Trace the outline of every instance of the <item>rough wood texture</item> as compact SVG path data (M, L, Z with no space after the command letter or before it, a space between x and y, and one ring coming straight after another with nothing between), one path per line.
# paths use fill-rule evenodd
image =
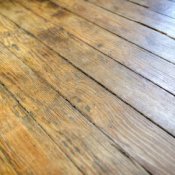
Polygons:
M28 111L29 115L33 117L34 119L56 144L58 144L61 149L74 163L83 173L90 174L106 174L107 171L110 174L114 174L118 172L122 174L143 174L147 175L147 172L145 171L135 163L119 152L113 145L109 139L90 123L76 110L56 91L42 79L41 79L29 68L21 61L11 54L2 45L0 49L1 54L0 61L1 62L0 69L0 77L2 82L11 92L16 97L19 104ZM34 142L33 144L29 136L14 122L14 130L13 127L9 129L12 136L6 131L6 127L3 127L5 136L10 136L9 140L2 140L13 148L17 155L23 156L24 163L20 162L20 158L15 161L25 169L24 162L29 169L26 174L30 172L34 173L38 172L42 174L68 174L63 162L57 158L57 159L52 162L47 160L48 158L44 156L47 153ZM71 174L78 174L69 164L65 163L65 166L69 167L71 171ZM52 152L57 150L50 147L48 141L47 146ZM11 153L12 159L17 157ZM6 152L11 152L7 147ZM55 155L48 154L53 158ZM33 156L37 156L37 159L34 159ZM37 132L35 128L31 128L36 132ZM27 154L26 159L28 158L28 161L24 159ZM63 159L60 154L59 159ZM8 117L4 116L8 121ZM19 140L17 138L19 132ZM15 77L21 77L19 78L13 78ZM31 151L31 157L29 150ZM58 150L56 154L59 154Z
M94 23L127 40L149 51L174 63L175 63L175 52L174 47L175 49L175 40L172 39L162 34L152 30L134 22L113 14L83 0L51 0L54 2L63 7L84 18Z
M34 1L32 4L32 1L23 1L22 3L34 11L38 15L42 13L42 11L49 11L41 16L56 24L51 26L49 30L54 34L55 25L59 28L63 27L69 32L74 35L74 40L81 40L87 43L91 46L110 57L114 60L128 67L139 74L162 87L173 94L175 94L175 65L169 63L152 54L148 53L134 45L125 41L118 37L108 32L106 32L100 28L91 24L84 20L80 18L78 18L62 9L50 2L45 0L45 3L38 2ZM78 47L79 49L82 44L82 48L87 47L84 43L80 41L75 41L81 43ZM34 19L38 20L38 18L30 13L29 11L28 14L33 16ZM75 42L69 47L75 47ZM51 25L49 23L47 27L43 24L46 29ZM21 18L22 14L18 14L18 17ZM43 31L39 28L36 32ZM25 15L27 10L23 9ZM50 37L44 37L45 40ZM69 40L73 37L70 35ZM30 26L28 26L28 30L30 30ZM16 23L18 23L18 20L16 20ZM35 23L32 20L31 23ZM145 66L139 66L143 64ZM87 30L89 28L92 30Z
M96 6L93 0L89 3L78 0L67 1L58 0L54 3L47 0L29 0L25 1L15 0L0 1L0 174L5 175L27 174L41 175L50 174L56 175L60 174L115 175L175 175L175 138L175 122L174 118L175 112L175 68L173 64L148 52L129 42L101 28L95 20L91 23L82 18L77 16L55 4L59 4L81 15L85 13L75 8L76 3L84 8L93 7L94 13L98 15L97 20L105 14L111 20L117 18L115 14L100 8ZM145 29L164 37L163 34L142 25ZM125 19L129 25L130 19L120 18ZM107 4L102 2L99 6ZM119 27L125 27L120 23Z
M80 174L77 169L69 160L62 152L58 147L44 131L34 120L33 117L34 117L32 113L27 111L20 105L18 101L14 99L12 94L7 91L1 84L0 86L0 99L1 103L0 105L0 109L3 109L0 118L1 127L0 128L0 143L2 148L16 171L20 174L69 174L69 168L73 169L72 170L71 174ZM9 58L8 60L7 56L5 61L3 61L2 54L0 60L1 62L0 71L1 69L0 76L2 76L2 71L3 71L2 67L5 63L7 68L11 65L8 64ZM8 74L8 68L5 73ZM2 52L2 48L0 52ZM10 56L10 54L7 55Z
M72 15L67 15L71 17L65 17L57 18L57 23L55 21L55 25L35 15L31 12L21 6L17 3L13 3L13 7L7 15L10 19L14 20L17 24L22 26L25 30L29 31L48 46L59 53L65 57L77 67L93 78L97 81L102 84L112 92L118 96L123 100L131 105L141 113L142 113L155 122L167 130L174 135L175 133L175 120L174 116L175 112L175 97L157 86L136 74L112 60L104 56L92 48L88 49L80 42L72 40L71 37L67 36L63 29L59 27L63 26L65 25L58 24L58 22L62 20L67 22L70 28L74 30L77 26L71 24L75 27L70 26L71 20ZM48 16L54 12L51 10L57 10L57 14L62 14L57 7L57 6L53 8L53 4L48 3L48 1L44 1L43 7L47 7ZM34 10L41 8L41 1L37 1L38 3L30 1L25 1L31 7L29 8L35 7ZM3 8L1 8L1 12L5 14L9 11L10 3L5 3ZM81 23L81 27L83 27L85 23ZM20 11L20 13L16 13L16 11ZM154 108L150 108L150 106L154 106ZM103 37L101 36L98 40L99 40ZM51 20L55 18L49 18ZM70 29L67 26L66 29ZM56 28L55 26L57 24Z

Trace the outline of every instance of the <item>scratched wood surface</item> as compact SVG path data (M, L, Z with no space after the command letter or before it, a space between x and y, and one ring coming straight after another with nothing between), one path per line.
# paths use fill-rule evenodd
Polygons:
M175 22L170 11L160 8L162 3L166 3L168 8L170 2L175 6L175 2L166 0L157 0L153 3L148 0L137 1L115 0L30 0L23 1L16 0L0 0L0 175L30 175L65 175L69 174L106 175L175 175L175 169L175 83Z

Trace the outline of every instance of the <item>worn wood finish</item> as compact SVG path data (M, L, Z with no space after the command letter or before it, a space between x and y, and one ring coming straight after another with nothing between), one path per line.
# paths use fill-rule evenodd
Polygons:
M175 49L174 51L175 45L175 40L174 40L151 29L129 20L124 18L120 16L115 15L112 13L96 6L83 0L51 0L54 2L63 7L84 18L102 27L135 44L161 57L174 63L175 63ZM175 34L174 30L171 32Z
M173 94L175 94L175 65L169 63L152 54L148 53L134 45L127 42L118 37L113 35L110 33L106 32L100 28L93 25L79 18L76 18L69 13L59 8L49 1L45 1L45 4L38 1L30 1L30 3L27 1L22 1L23 5L29 6L33 11L39 15L44 11L48 11L48 13L41 15L52 22L54 22L57 27L64 27L68 31L79 39L87 43L96 49L104 53L109 56L113 59L122 64L128 67L139 74L143 76L162 87ZM82 43L83 47L88 47L83 45L86 45ZM86 30L91 27L91 30ZM139 66L143 64L145 66ZM73 47L74 45L70 47ZM80 48L80 46L77 47ZM32 17L35 18L37 17Z
M71 174L82 174L78 170L63 153L39 125L35 122L33 118L34 116L32 112L27 111L20 105L18 101L14 99L12 95L0 84L0 108L2 112L0 116L0 125L1 123L0 132L0 144L2 148L8 157L8 159L11 163L18 174L65 174L65 175L69 173L69 168L73 169L72 170ZM0 76L2 76L4 68L7 68L5 74L8 74L8 67L10 68L8 64L9 60L6 56L6 60L3 61L3 55L1 54L0 63L1 61L0 70ZM3 47L1 47L0 52L5 51ZM5 62L6 66L2 68Z
M110 174L114 174L118 172L122 174L148 174L142 168L119 152L113 145L112 142L91 124L65 100L59 95L59 93L41 79L36 76L34 72L8 51L1 46L1 53L0 62L1 60L0 77L2 82L15 96L21 105L25 107L35 119L54 141L76 165L84 174L106 174L107 171ZM63 174L60 169L66 174L68 174L63 166L64 165L61 161L57 159L58 163L54 162L55 167L60 170L59 174ZM50 168L46 173L47 175L52 167L53 166L49 166L44 158L40 158L39 154L37 156L42 163L48 165L43 167L44 169L48 167ZM38 160L32 162L33 166L28 165L32 171L35 167L40 169L41 166L37 166L36 162L39 164ZM21 144L16 145L18 149L24 151L24 150L18 146L24 143L21 139ZM65 164L70 168L69 170L73 175L73 170L69 164ZM37 148L36 144L32 144L31 141L27 141L32 145L35 145L35 148ZM30 148L33 154L36 155L36 152ZM52 174L58 174L54 169ZM16 125L18 133L19 127ZM8 143L14 147L13 143ZM55 150L54 148L50 148L52 151ZM14 79L14 77L23 77ZM11 132L16 135L14 131ZM30 74L30 77L26 76ZM34 95L36 99L33 99ZM40 173L43 174L44 171ZM3 55L2 53L3 48Z
M104 85L114 93L128 103L152 120L168 131L174 135L175 133L175 121L174 117L175 111L175 97L148 81L110 59L107 58L93 49L86 46L82 48L83 43L76 41L72 40L70 36L65 33L63 29L58 28L58 29L54 27L54 24L47 22L33 14L29 11L18 4L13 2L13 7L8 14L8 18L9 17L28 31L32 32L37 38L41 40L50 47L65 57L80 69L96 80L100 83ZM5 14L9 11L10 4L5 3L4 8L1 8L1 12ZM41 7L41 1L38 1L39 5L34 7ZM29 3L31 8L33 3ZM20 13L15 13L16 11L20 11ZM81 59L78 58L77 55L81 57ZM154 108L150 108L150 106L154 106ZM144 92L143 89L147 89ZM45 6L49 7L47 4ZM50 12L48 9L48 14Z
M132 3L133 2L122 0L86 0L98 6L116 14L126 18L142 24L147 26L148 27L163 33L164 34L169 36L170 37L175 38L175 29L174 31L175 25L175 19L173 19L155 12L150 10L146 8ZM150 2L154 2L156 1L152 1Z
M175 69L173 64L148 52L97 26L61 8L47 0L29 1L11 0L6 1L0 1L0 174L7 175L26 174L54 174L76 174L95 175L99 174L146 175L174 175L175 169L175 149L174 129L175 123L173 116L175 112L174 81ZM71 1L70 8L74 6L75 1ZM116 52L111 54L110 46ZM77 1L80 5L84 5L82 1ZM96 14L101 15L102 10ZM65 3L69 1L59 1Z
M155 1L151 0L128 0L130 1L137 4L149 9L161 14L162 14L175 19L175 1L173 0L153 0Z
M122 102L111 95L105 90L84 75L57 55L56 53L52 51L35 39L33 39L22 31L1 17L1 25L2 27L1 31L6 31L5 33L1 33L1 41L26 64L32 68L38 75L45 79L67 99L92 121L95 124L111 137L120 148L140 163L151 172L155 172L160 174L164 174L165 168L169 163L165 157L164 159L165 153L168 155L168 159L172 159L172 151L174 152L171 145L172 143L172 138L153 125L147 120ZM168 147L167 138L171 144ZM153 144L156 148L152 150L152 146ZM160 150L164 152L163 154L159 154ZM161 133L161 138L157 135ZM158 154L161 158L157 159ZM122 121L123 125L119 125ZM153 139L153 143L149 141ZM31 56L35 59L30 59ZM130 144L130 147L126 146ZM174 165L172 165L172 171Z

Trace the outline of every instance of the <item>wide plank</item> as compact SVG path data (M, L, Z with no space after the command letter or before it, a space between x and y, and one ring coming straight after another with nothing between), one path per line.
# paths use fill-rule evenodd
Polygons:
M41 77L46 80L58 91L74 106L90 120L95 125L115 142L116 146L124 152L130 157L138 162L150 172L159 175L164 175L165 173L172 174L174 173L174 148L175 140L170 136L134 110L82 73L58 55L58 54L24 32L20 30L11 23L4 19L3 21L5 34L3 37L1 35L1 40L11 51L17 55L19 59L30 67ZM35 112L39 110L41 104L43 107L43 99L46 102L50 99L51 91L45 93L41 91L41 86L37 92L31 92L31 85L25 84L22 90L26 93L14 93L22 103L33 111L27 103L31 104L30 96L35 96L40 105L34 104ZM4 82L13 91L17 83L11 83L7 80L3 78ZM75 131L75 123L67 129L65 122L64 124L65 130L68 131L73 127L70 132ZM11 74L14 74L17 69L13 64L10 70ZM64 105L60 105L56 104L52 106L62 109ZM82 133L82 127L80 132L80 127L82 124L78 123L78 133ZM38 93L46 94L46 97L38 97ZM54 114L59 112L53 112L54 121L59 120ZM100 136L101 140L100 143L104 143L106 139ZM109 143L106 147L110 150L112 149ZM36 84L32 78L32 84ZM52 105L49 105L50 107L46 107L47 111ZM65 40L63 40L64 47L67 43L64 44ZM25 90L26 85L29 89ZM27 101L20 100L24 98ZM92 144L92 140L88 142Z
M47 174L56 175L65 175L69 174L71 168L71 174L78 175L82 174L65 155L39 125L38 125L33 118L32 113L28 113L25 109L21 107L18 101L14 99L12 95L0 84L0 109L1 113L0 118L0 145L6 154L10 162L13 166L17 174L21 174L26 175L30 174L41 175L49 175ZM3 63L1 57L1 71L0 76L2 76L2 67ZM2 172L5 167L3 164L0 164L0 168L2 165ZM8 175L14 174L10 172L6 174ZM3 68L10 66L6 64ZM8 63L7 59L4 63ZM1 173L1 167L0 170Z
M6 10L10 8L10 3L5 3L8 7L1 8L1 12L3 12L10 18L27 30L29 32L33 33L33 35L44 42L47 45L67 59L73 64L94 79L104 86L123 100L131 105L136 109L166 130L173 135L175 135L175 121L174 117L175 111L175 97L143 78L124 67L100 53L88 46L83 44L82 42L74 41L61 27L56 27L52 24L36 16L26 9L17 4L13 3L13 7L7 15ZM20 11L20 13L15 13L16 11ZM151 109L150 106L155 106Z
M175 94L175 65L169 63L152 54L148 53L134 45L127 42L118 37L95 26L91 24L86 21L79 18L75 18L69 13L59 8L52 3L48 1L43 2L39 1L22 1L23 5L32 9L36 14L42 14L42 19L43 17L55 24L58 27L64 27L68 31L79 39L85 42L101 52L102 52L118 62L128 67L134 71L139 74L162 87L173 94ZM47 13L43 13L43 11L47 11ZM20 13L16 15L21 16ZM3 8L1 11L3 12ZM42 26L46 28L48 27Z
M71 11L72 12L98 25L119 36L155 54L173 63L175 63L175 49L174 51L175 45L175 40L171 38L144 26L127 19L120 16L114 14L99 7L95 6L95 5L83 0L51 0L60 6ZM175 37L175 31L173 37L174 39ZM27 2L29 1L24 1Z
M128 0L142 6L146 7L144 8L149 8L149 9L161 14L162 14L175 19L175 2L171 0Z
M162 15L143 7L132 3L133 2L122 0L86 0L100 7L110 11L116 14L139 23L143 25L153 29L162 33L169 36L170 37L175 38L175 29L174 31L175 25L175 19L170 18L166 16Z
M140 174L149 175L146 171L134 161L126 156L118 150L113 142L92 124L63 98L56 90L46 82L40 78L26 65L2 46L0 48L0 80L11 92L23 107L32 114L35 120L48 134L52 139L60 148L74 163L83 174L91 175L102 174L106 175L106 173L113 175L118 174L131 175ZM69 167L67 172L65 171L63 166L64 164L57 159L58 163L54 165L57 169L60 165L64 174L74 174L72 167L68 164L65 165ZM32 169L42 167L37 165L40 161L40 154L41 150L31 152L39 158L31 163L33 163ZM11 137L12 141L10 144L13 148L24 151L29 151L24 147L19 147L17 143L14 141L15 137ZM45 161L43 166L52 168ZM22 135L19 140L23 141L24 136ZM29 141L28 145L35 145ZM15 134L14 130L11 135ZM50 174L48 171L46 174ZM59 174L56 171L55 174Z

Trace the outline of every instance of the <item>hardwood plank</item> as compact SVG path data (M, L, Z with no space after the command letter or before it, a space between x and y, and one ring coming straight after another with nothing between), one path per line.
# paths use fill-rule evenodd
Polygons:
M101 133L95 126L90 123L64 99L50 86L42 79L38 78L32 70L21 61L14 56L1 45L0 54L0 79L5 85L14 95L21 104L32 114L35 119L48 134L70 158L83 173L84 174L116 174L116 173L128 175L142 174L149 175L146 171L134 161L128 158L118 151L114 145L114 143ZM61 168L65 174L73 174L73 169L67 164L69 168L68 172L64 171L64 167ZM27 149L17 146L15 148L23 151ZM34 160L32 168L39 167ZM16 142L10 142L10 145L14 147ZM37 155L36 152L32 152L33 154L39 156L39 149ZM58 165L63 166L62 161ZM12 135L15 134L13 130ZM37 159L41 160L40 157Z
M51 0L61 6L86 19L114 33L139 46L171 62L175 63L175 57L174 59L175 52L174 47L175 49L175 40L168 37L162 34L151 29L134 22L112 13L87 2L83 0ZM175 35L175 31L173 36L174 37Z
M174 117L175 111L175 97L166 92L155 85L151 83L134 73L110 59L102 54L82 43L83 42L74 41L63 29L57 28L52 24L38 17L19 5L14 3L11 10L10 7L10 3L8 7L1 8L1 12L3 12L10 18L30 32L54 50L55 50L88 75L103 85L109 90L131 105L136 109L166 130L173 135L175 135L175 121ZM10 10L10 13L7 13L6 9ZM20 13L16 13L16 11L20 11ZM155 106L151 108L150 106Z
M153 0L155 1L149 0L130 0L130 1L138 4L147 8L149 8L149 9L159 13L167 16L173 18L175 18L175 5L174 1L164 0Z
M103 88L83 74L64 60L54 52L32 37L20 30L12 24L5 20L1 19L4 25L0 25L9 28L9 30L5 29L7 35L1 36L1 41L13 52L17 55L19 59L29 66L40 76L44 78L68 100L90 120L95 125L112 138L121 150L130 157L136 160L151 173L161 175L174 173L174 148L175 140L166 133L146 119L120 100L116 98ZM36 96L29 91L24 93L21 98L30 94L29 96ZM4 79L9 88L13 90L11 83ZM67 46L67 41L58 39L58 42L63 41L62 44ZM9 71L13 74L16 70L15 68ZM100 143L104 143L105 139L102 138ZM46 98L46 102L48 97L43 98L38 100L40 101ZM52 92L45 93L47 96ZM37 20L31 16L33 21ZM34 105L34 106L39 108L38 104ZM20 96L16 93L16 94L20 100ZM66 104L62 105L56 105L62 107ZM77 132L82 134L82 130ZM38 26L42 27L41 22ZM97 57L92 55L93 59ZM54 39L55 42L55 36L52 35ZM26 107L26 102L23 102ZM78 124L79 127L83 125ZM112 149L108 146L109 150ZM24 85L28 87L28 84ZM26 92L27 90L23 87ZM29 90L33 88L29 88Z
M53 175L60 174L65 175L69 174L71 168L71 174L82 174L78 170L72 163L63 153L50 138L33 119L19 104L17 101L15 101L9 92L0 84L0 109L1 113L0 118L0 145L8 157L8 158L18 174L26 174L45 175L49 174ZM4 69L10 65L6 64L3 68ZM2 168L6 168L5 167L2 163ZM2 75L2 66L1 68L1 77ZM1 57L1 65L3 63ZM4 63L8 63L6 59ZM14 173L9 173L10 175ZM1 167L0 170L1 173Z
M100 7L108 10L116 14L120 15L129 19L135 21L160 32L171 37L175 38L175 29L174 31L175 25L175 19L170 18L166 16L162 15L143 7L132 3L133 2L122 0L86 0Z
M111 57L118 62L125 65L139 74L157 84L173 94L175 94L175 65L170 64L167 62L149 53L148 53L132 44L129 43L97 27L79 18L75 18L69 13L61 9L61 10L53 4L46 0L44 4L40 1L24 1L20 1L24 5L32 9L35 13L40 14L48 20L52 21L57 26L63 27L72 34L73 34L80 39L89 44L100 51ZM47 13L42 13L44 11L47 11Z

